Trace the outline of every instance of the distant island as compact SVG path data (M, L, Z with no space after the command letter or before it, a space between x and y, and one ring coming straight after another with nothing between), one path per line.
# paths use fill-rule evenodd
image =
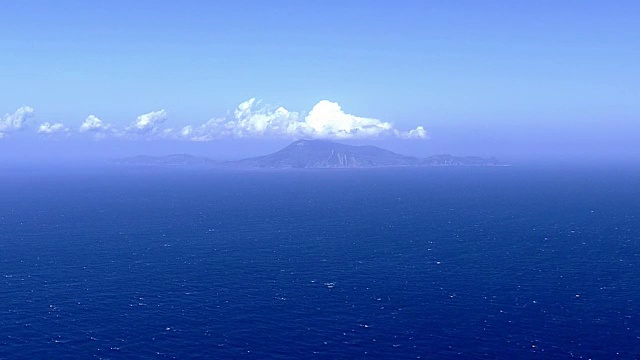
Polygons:
M161 165L165 166L174 165L203 165L217 167L239 169L275 169L298 168L370 168L393 167L444 166L507 166L494 158L485 158L470 156L435 155L424 158L403 155L374 146L354 146L323 140L299 140L274 153L262 156L233 161L226 161L222 162L204 157L198 157L186 154L181 154L162 156L150 156L142 155L119 160L117 164L126 165Z

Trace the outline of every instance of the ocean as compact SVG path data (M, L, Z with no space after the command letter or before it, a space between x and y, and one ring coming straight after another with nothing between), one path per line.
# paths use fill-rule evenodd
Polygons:
M127 168L38 170L6 169L0 175L0 359L164 359L168 358L259 359L542 359L640 359L640 169L628 167L512 167L493 167L262 171L221 171L193 168Z

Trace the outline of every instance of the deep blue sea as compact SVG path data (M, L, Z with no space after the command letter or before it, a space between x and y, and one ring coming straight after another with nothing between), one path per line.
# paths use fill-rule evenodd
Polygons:
M4 169L0 175L0 359L131 359L135 358L370 359L635 359L640 358L640 170L629 168L511 167L217 172L212 170L175 168L60 170Z

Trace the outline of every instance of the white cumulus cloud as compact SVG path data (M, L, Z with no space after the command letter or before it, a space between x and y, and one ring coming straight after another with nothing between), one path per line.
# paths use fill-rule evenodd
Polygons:
M427 134L422 126L407 132L402 132L394 129L393 124L376 119L357 116L344 112L338 103L325 100L318 102L305 117L297 112L293 112L281 107L262 106L254 97L238 105L231 118L214 118L201 125L190 125L183 127L179 134L180 137L194 141L208 141L223 137L281 137L300 138L298 137L337 139L369 138L387 135L395 135L400 138L406 139L413 138L426 138Z
M94 115L89 115L84 121L81 125L79 129L80 132L101 132L109 130L112 126L109 124L104 122L100 119Z
M231 131L233 135L238 137L272 135L280 135L287 134L290 130L291 126L297 122L299 113L291 112L281 106L275 109L269 106L257 107L261 103L253 98L251 98L238 106L234 113L235 117L232 121L225 123L225 128Z
M137 119L130 127L126 128L126 132L130 133L139 134L146 134L155 133L159 131L159 125L163 124L168 118L166 111L163 109L158 111L154 111L138 116Z
M247 137L264 137L266 136L277 137L288 135L292 128L294 128L299 116L298 113L291 112L282 107L275 108L268 106L259 106L260 102L253 98L240 104L234 113L232 118L214 118L201 125L189 125L182 128L180 135L184 138L194 141L208 141L223 137L234 137L238 138Z
M377 119L361 117L345 113L338 103L326 100L322 100L316 104L305 118L304 122L296 124L296 131L307 136L323 138L360 138L375 137L387 132L393 128L392 124L388 122L384 122Z
M37 132L41 134L49 134L60 133L69 132L69 129L65 127L63 123L56 123L44 122L38 127Z
M0 138L4 137L6 133L21 130L25 124L28 119L34 116L34 109L28 106L23 106L18 109L12 114L7 114L0 118Z
M423 126L418 126L418 127L412 130L404 132L396 130L395 131L396 136L403 139L426 139L429 137L429 133L425 130Z

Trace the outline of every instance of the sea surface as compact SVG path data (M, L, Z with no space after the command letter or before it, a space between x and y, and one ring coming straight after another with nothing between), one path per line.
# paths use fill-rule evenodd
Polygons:
M0 359L184 359L188 358L305 359L640 359L640 169L619 167L496 167L353 170L231 171L179 168L113 168L80 170L4 169L0 175Z

